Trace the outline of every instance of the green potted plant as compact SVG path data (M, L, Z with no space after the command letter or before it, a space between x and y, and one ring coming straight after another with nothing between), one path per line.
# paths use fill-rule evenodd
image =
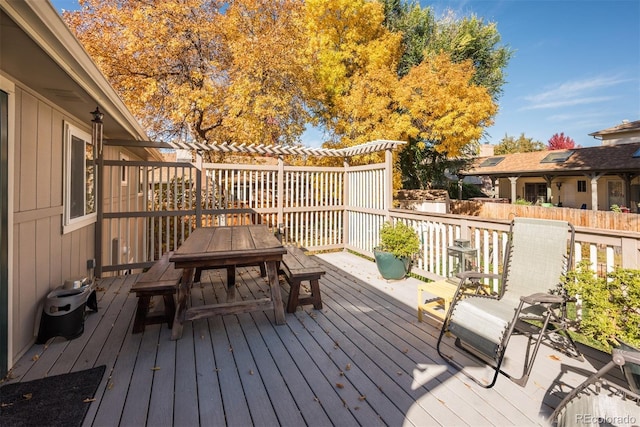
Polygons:
M374 248L374 255L377 267L382 277L388 280L398 280L404 278L408 272L410 268L412 257L420 250L420 240L418 235L415 230L401 221L394 222L396 223L385 222L380 231L380 245Z

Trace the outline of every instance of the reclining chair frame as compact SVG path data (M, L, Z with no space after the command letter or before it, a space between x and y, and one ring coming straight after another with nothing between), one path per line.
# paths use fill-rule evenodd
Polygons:
M520 301L507 331L503 334L495 359L466 346L457 336L455 342L456 346L475 358L495 369L494 376L489 384L480 381L465 370L464 366L454 360L452 356L442 354L441 345L444 336L449 334L449 322L458 302L465 298L485 298L502 299L506 291L505 285L509 272L508 263L510 259L515 219L510 226L504 259L505 263L502 274L496 274L476 272L467 272L457 275L460 279L460 283L444 320L437 343L437 352L445 361L484 388L490 388L494 386L500 373L506 376L519 385L525 386L532 370L536 355L543 340L553 333L561 335L565 345L562 349L552 340L552 345L554 349L566 352L568 356L582 360L584 359L567 331L566 306L570 300L562 288L559 294L542 293L520 296ZM522 333L528 337L528 342L523 371L523 375L519 378L515 378L501 369L509 340L514 332ZM572 265L575 237L575 229L570 223L566 223L569 236L569 248L566 255L564 268L565 272ZM499 292L488 295L482 291L484 279L499 279ZM534 319L524 314L523 309L537 307L540 311ZM542 321L542 326L538 328L529 323L522 322L526 320L535 320ZM532 337L537 334L532 354L530 353ZM549 329L550 324L554 325L554 329Z
M600 395L611 396L631 406L637 406L637 412L617 414L607 413L589 413L594 420L600 417L604 419L614 417L622 419L632 417L640 412L640 390L636 389L639 379L634 376L629 365L640 365L640 352L616 349L612 351L612 360L565 396L550 417L550 421L562 425L575 425L576 421L568 415L562 413L569 410L568 406L582 395L587 399L598 401ZM622 369L629 384L629 388L622 387L606 379L607 374L613 369L618 367ZM596 408L611 408L611 405L595 405ZM584 405L578 414L574 413L570 415L584 415ZM639 419L633 419L632 425L636 423ZM588 390L592 385L594 390ZM560 420L561 415L564 419ZM585 425L590 423L584 422Z

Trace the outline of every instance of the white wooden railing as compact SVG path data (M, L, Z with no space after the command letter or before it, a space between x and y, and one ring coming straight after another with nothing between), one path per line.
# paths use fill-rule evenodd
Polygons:
M299 245L311 250L351 250L370 257L379 240L379 231L385 220L403 221L412 226L421 236L422 248L414 267L417 274L434 279L449 276L453 261L448 249L456 239L467 239L476 250L475 267L485 272L500 272L509 221L484 219L477 217L390 209L390 164L350 167L302 167L286 166L280 159L276 165L203 164L198 167L188 163L173 163L118 161L104 161L103 179L106 184L99 213L102 253L99 272L118 272L145 267L167 250L176 250L194 227L262 222L275 231L280 227L284 232L285 242ZM576 261L589 258L595 271L604 274L616 266L639 268L640 233L619 232L597 229L578 228L576 235ZM532 266L532 271L544 266Z

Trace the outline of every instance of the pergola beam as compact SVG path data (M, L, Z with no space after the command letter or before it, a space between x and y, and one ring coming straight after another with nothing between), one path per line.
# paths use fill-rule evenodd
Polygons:
M208 144L193 142L162 142L112 139L110 140L105 140L105 145L113 146L154 148L163 149L179 149L202 152L212 152L225 153L270 155L279 156L288 155L324 157L339 157L343 158L383 151L393 149L406 143L405 141L385 140L377 140L351 147L335 149L327 148L314 148L301 146L285 145L267 145L230 144L226 143L220 144Z

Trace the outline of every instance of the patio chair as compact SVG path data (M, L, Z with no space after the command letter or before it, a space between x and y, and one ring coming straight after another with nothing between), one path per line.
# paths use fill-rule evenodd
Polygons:
M526 385L540 345L543 341L557 349L567 352L570 356L581 359L581 355L567 331L566 306L568 298L561 289L562 277L572 261L575 231L572 225L564 221L546 220L527 218L515 218L511 225L504 260L502 275L474 272L466 272L458 275L461 280L445 319L437 343L437 351L446 361L485 388L489 388L494 385L500 372L521 386ZM480 381L470 374L451 356L443 354L441 344L444 336L455 336L455 345L496 370L490 384ZM516 332L526 335L528 339L522 377L516 378L500 370L510 337ZM469 282L479 285L484 278L499 279L499 290L489 295L478 292L469 292Z
M626 374L630 371L629 367L640 367L640 352L617 349L614 348L611 361L577 387L563 399L550 417L550 421L557 423L557 427L578 425L591 426L607 425L626 426L637 426L640 421L640 395L636 387L638 378L626 377L630 381L628 389L607 378L610 371L615 368L621 367Z

